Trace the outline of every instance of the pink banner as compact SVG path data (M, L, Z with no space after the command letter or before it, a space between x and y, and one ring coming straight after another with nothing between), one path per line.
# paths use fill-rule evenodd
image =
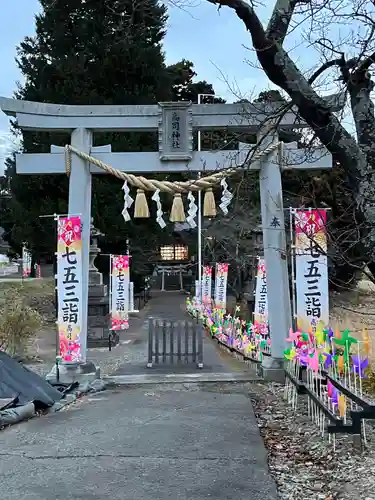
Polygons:
M210 266L205 266L203 267L202 288L202 301L204 304L208 304L211 302L212 286L212 267Z
M314 333L319 325L325 329L329 323L329 298L328 275L327 244L326 222L327 214L325 210L318 210L295 210L295 258L296 280L296 306L297 326L305 331L310 331Z
M227 287L228 271L229 265L225 263L218 263L216 264L215 295L215 308L226 310L227 291Z
M111 261L111 330L115 330L115 331L127 329L129 328L128 318L129 308L129 283L130 279L129 274L129 255L113 255Z
M58 310L59 352L63 362L66 363L85 362L85 349L82 345L82 280L82 246L81 223L80 217L65 217L58 219L57 265L57 288Z

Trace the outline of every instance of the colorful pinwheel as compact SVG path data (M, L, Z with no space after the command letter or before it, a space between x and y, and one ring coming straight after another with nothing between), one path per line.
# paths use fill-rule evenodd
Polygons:
M352 366L353 371L361 378L366 378L366 376L364 372L368 367L369 366L369 362L368 358L363 359L361 360L360 356L356 355L352 355L351 357L353 365Z

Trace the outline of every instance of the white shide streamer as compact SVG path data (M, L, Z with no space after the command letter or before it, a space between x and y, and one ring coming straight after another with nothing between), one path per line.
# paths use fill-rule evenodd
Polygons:
M222 187L223 191L222 190L221 202L219 206L223 213L226 215L228 214L228 207L233 197L233 195L228 189L228 185L225 179L226 178L223 178L220 183Z
M191 228L195 228L197 225L195 221L195 219L198 209L197 205L195 203L195 198L192 192L190 190L187 197L189 201L188 216L186 219Z
M126 180L125 181L122 188L124 192L124 207L122 212L125 222L127 222L131 220L131 218L128 212L128 210L132 205L134 201L132 197L130 195L130 190Z
M163 218L163 212L161 203L160 198L160 190L156 190L152 196L152 200L156 203L157 211L156 216L156 220L159 225L162 229L166 227L166 224Z

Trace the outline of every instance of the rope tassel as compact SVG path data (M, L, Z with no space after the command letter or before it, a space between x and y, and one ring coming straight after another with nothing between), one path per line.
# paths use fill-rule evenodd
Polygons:
M215 217L216 215L216 206L214 194L212 188L208 188L205 192L204 200L203 215L206 217Z
M135 198L134 217L137 218L149 218L150 216L147 200L144 190L140 189L137 189L136 200Z
M175 193L174 195L173 202L170 215L170 221L173 222L185 222L186 218L185 217L184 207L182 197L180 193Z

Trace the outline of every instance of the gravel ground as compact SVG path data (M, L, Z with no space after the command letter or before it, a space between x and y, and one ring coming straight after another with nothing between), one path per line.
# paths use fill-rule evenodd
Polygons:
M283 399L284 387L276 384L252 384L251 396L261 433L269 453L269 468L278 485L280 500L375 500L375 430L370 424L366 424L367 448L362 452L354 450L351 436L336 438L336 451L329 442L327 434L322 438L317 426L308 418L306 400L300 396L297 411L293 411L288 403Z
M139 346L129 346L128 342L124 341L113 348L110 353L107 347L99 348L94 348L88 349L88 359L94 363L95 365L100 367L101 375L110 375L116 371L119 367L125 363L138 363L143 361L146 359L145 348L143 345ZM38 363L26 364L27 367L44 377L48 374L52 367L53 362L48 362L44 363Z

